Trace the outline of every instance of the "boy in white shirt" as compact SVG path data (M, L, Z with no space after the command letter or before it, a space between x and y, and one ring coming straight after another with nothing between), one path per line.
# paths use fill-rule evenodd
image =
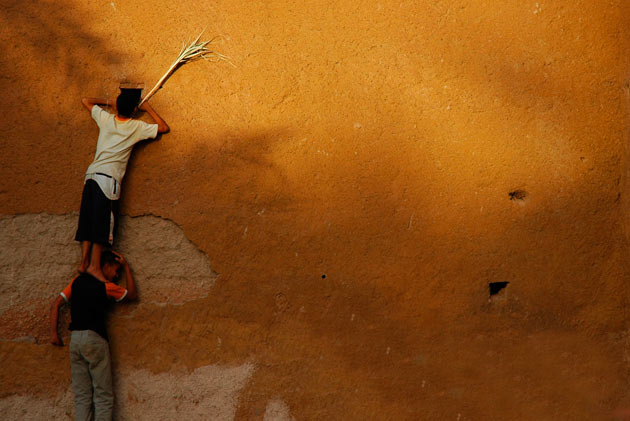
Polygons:
M99 133L95 156L86 173L77 232L75 238L82 246L82 258L79 270L80 274L86 272L103 282L107 282L101 270L100 258L103 247L112 247L114 228L120 194L120 186L134 145L141 140L156 138L158 134L168 132L170 128L146 101L140 108L151 116L156 124L150 124L132 118L140 99L139 91L123 90L116 100L116 115L111 114L102 109L99 105L109 106L108 101L100 98L83 98L82 103L92 116L99 128Z

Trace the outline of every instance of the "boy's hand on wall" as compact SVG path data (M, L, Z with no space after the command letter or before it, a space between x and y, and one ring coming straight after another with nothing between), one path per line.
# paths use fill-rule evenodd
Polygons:
M118 263L122 266L126 266L128 264L123 255L119 253L112 250L112 254L113 252L116 256L116 259Z

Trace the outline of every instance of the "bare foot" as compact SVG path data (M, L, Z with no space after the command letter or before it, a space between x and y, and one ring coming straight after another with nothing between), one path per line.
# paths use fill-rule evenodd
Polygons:
M106 282L108 282L105 277L101 269L99 267L98 269L92 266L89 266L86 270L86 272L102 282L108 283Z

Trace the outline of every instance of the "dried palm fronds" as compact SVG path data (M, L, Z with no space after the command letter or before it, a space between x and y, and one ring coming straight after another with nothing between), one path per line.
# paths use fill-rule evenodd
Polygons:
M154 95L161 87L164 83L178 68L184 64L201 59L214 62L221 61L225 61L234 66L230 61L228 57L210 49L208 47L221 37L216 37L208 41L199 41L203 32L187 46L184 42L182 48L177 58L164 75L159 80L156 84L142 100L139 105L140 106Z

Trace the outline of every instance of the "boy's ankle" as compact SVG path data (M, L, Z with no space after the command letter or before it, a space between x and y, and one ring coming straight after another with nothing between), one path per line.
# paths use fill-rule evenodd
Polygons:
M106 282L105 276L104 275L102 271L98 268L91 266L90 266L86 269L86 273L87 273L102 281Z

